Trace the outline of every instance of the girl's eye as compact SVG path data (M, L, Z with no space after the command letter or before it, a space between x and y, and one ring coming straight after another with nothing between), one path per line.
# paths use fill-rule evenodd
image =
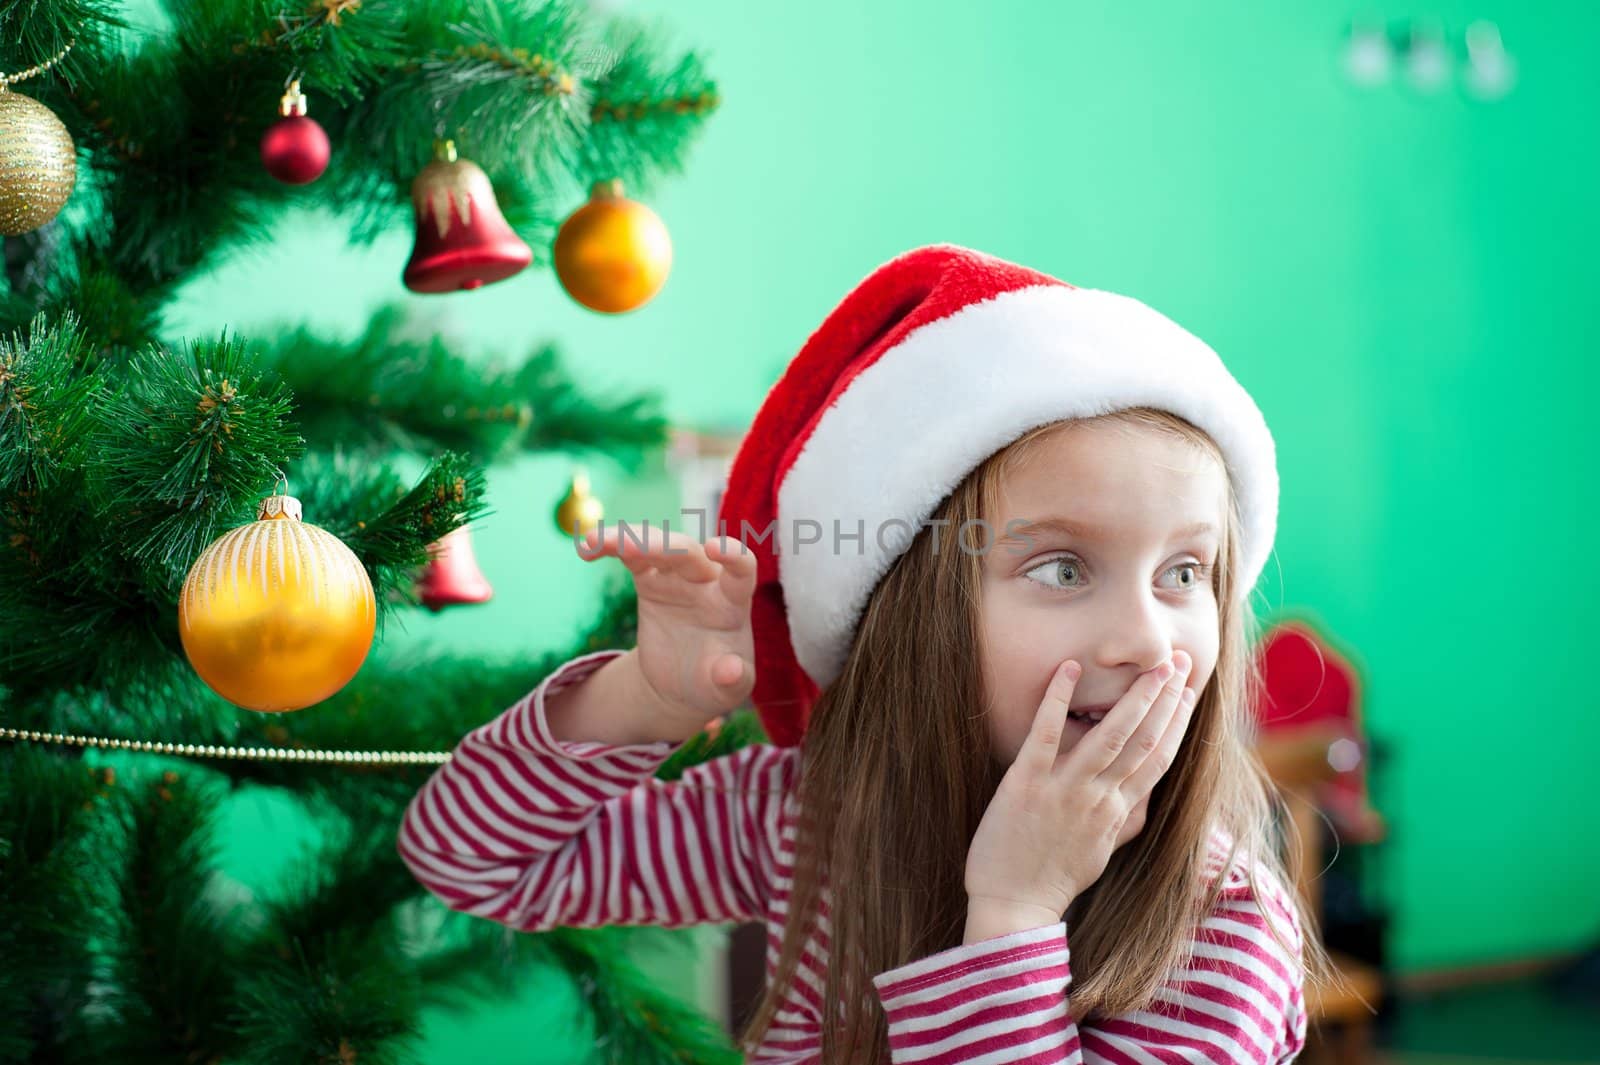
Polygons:
M1208 581L1213 567L1196 562L1184 562L1173 567L1167 572L1174 572L1182 570L1193 571L1193 576L1186 582L1182 583L1181 587L1188 589L1200 586Z
M1076 573L1079 569L1079 563L1074 559L1066 557L1061 557L1048 560L1025 572L1030 580L1032 574L1046 570L1050 571L1052 576L1058 575L1061 570L1065 569ZM1036 581L1050 587L1059 589L1063 586L1051 584L1047 581Z
M1192 574L1186 579L1179 577L1178 589L1186 591L1203 586L1209 581L1214 566L1191 561L1180 563L1170 568L1167 573L1188 571ZM1049 571L1052 577L1058 577L1065 571L1081 578L1081 563L1075 558L1064 556L1042 562L1025 573L1030 579L1035 579L1030 575L1043 571ZM1055 584L1044 580L1035 581L1057 590L1064 590L1068 585Z

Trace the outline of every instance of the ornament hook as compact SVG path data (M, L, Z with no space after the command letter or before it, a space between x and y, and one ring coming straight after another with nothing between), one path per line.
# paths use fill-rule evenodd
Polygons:
M291 71L283 94L280 101L280 114L285 117L306 115L306 98L300 89L300 73L299 68L295 66Z

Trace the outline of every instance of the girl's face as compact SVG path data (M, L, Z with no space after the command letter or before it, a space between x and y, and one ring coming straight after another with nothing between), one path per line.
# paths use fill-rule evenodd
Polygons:
M1194 660L1186 685L1200 693L1213 672L1218 652L1219 609L1213 589L1226 497L1225 473L1213 458L1169 434L1104 422L1076 424L1038 441L1038 450L1000 484L999 514L988 520L994 541L982 560L983 681L991 703L988 728L996 759L1010 766L1030 729L1053 671L1065 659L1076 659L1083 669L1072 698L1072 708L1116 703L1140 675L1183 648ZM1091 726L1069 718L1060 749L1068 750L1085 736ZM1209 531L1186 528L1203 522Z

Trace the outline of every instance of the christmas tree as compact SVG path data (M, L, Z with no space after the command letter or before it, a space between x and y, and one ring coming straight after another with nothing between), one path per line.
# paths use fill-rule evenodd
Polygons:
M738 1061L717 1024L642 977L628 958L646 939L679 934L654 928L560 929L530 936L444 910L404 869L393 842L404 804L462 735L520 698L561 661L587 649L632 645L632 594L621 584L597 605L591 630L530 660L501 663L442 656L424 669L385 657L384 622L432 597L469 602L472 591L438 585L441 543L489 511L487 467L529 451L599 451L631 466L668 436L653 396L606 402L587 396L547 345L487 372L439 338L408 335L397 306L381 310L353 343L299 328L277 336L164 336L161 313L179 287L231 248L269 239L283 212L313 203L337 212L356 245L396 226L416 226L417 247L403 280L415 292L458 291L553 266L577 304L616 314L651 298L665 273L664 230L634 197L680 164L718 96L697 55L668 49L656 32L567 3L454 0L167 0L168 33L135 38L115 6L98 0L0 1L0 229L5 233L0 321L0 1062L415 1061L423 1009L513 990L533 970L570 974L598 1033L592 1061ZM216 813L232 790L247 785L292 791L317 820L318 839L271 897L230 898L216 877ZM752 740L755 716L744 712L678 750L662 777ZM271 586L249 619L230 616L255 579ZM409 480L396 471L407 455L426 468ZM404 715L367 713L403 702ZM575 192L591 202L568 217Z

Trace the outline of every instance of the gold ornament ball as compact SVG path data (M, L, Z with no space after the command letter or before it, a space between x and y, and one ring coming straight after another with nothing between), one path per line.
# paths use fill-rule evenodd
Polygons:
M559 528L569 537L576 539L586 535L597 527L604 514L602 501L589 493L589 483L586 473L580 472L574 476L571 487L556 509L555 516Z
M638 308L655 296L666 280L672 261L672 245L666 226L649 207L624 197L621 181L596 182L589 201L568 217L559 229L553 248L554 267L562 284L571 297L584 306L603 313L621 313Z
M179 627L183 647L195 672L216 693L239 707L266 712L297 710L326 699L348 683L365 660L375 632L376 603L369 577L357 556L338 537L300 520L300 503L291 496L270 496L259 504L257 521L229 531L206 548L188 572L179 601Z
M53 220L70 196L76 182L76 148L66 127L48 107L14 90L0 90L0 235L15 236L34 230Z

